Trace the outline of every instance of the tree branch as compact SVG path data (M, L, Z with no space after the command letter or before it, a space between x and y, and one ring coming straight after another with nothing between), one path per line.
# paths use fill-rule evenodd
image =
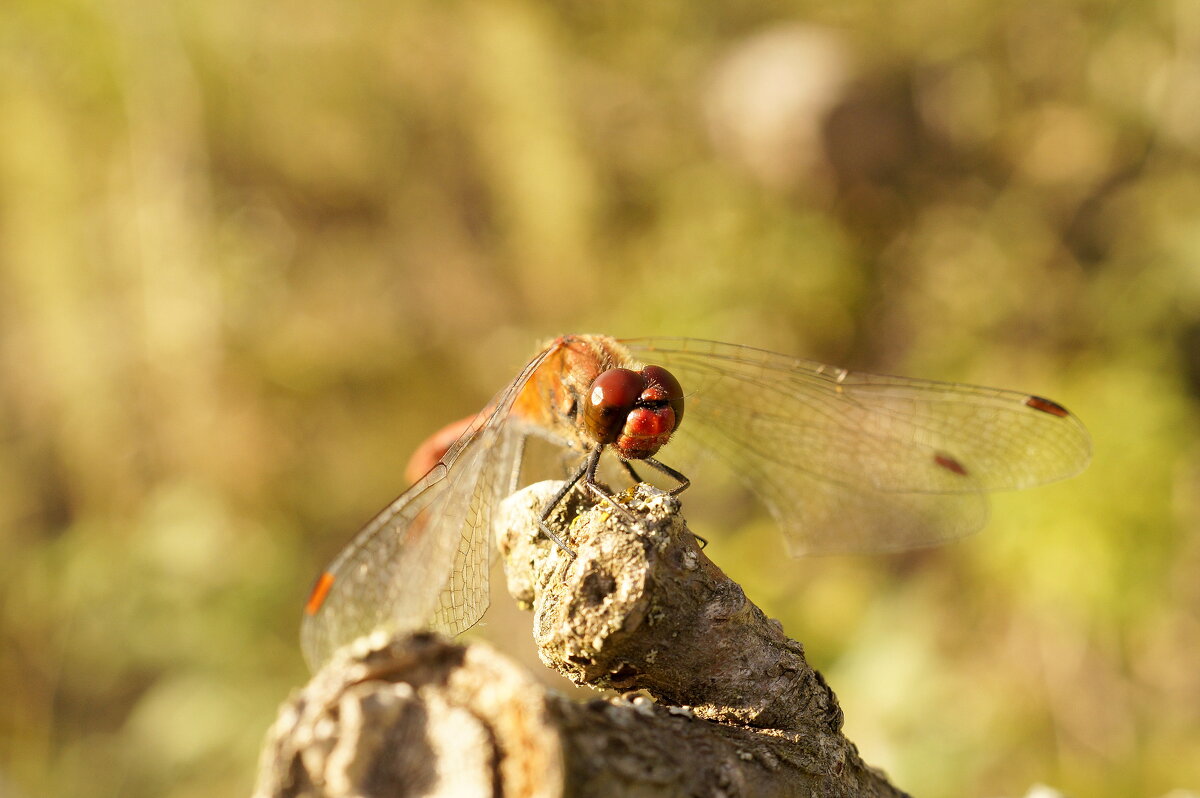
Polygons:
M698 549L674 498L642 485L619 497L639 520L635 523L577 490L549 520L579 555L573 559L538 532L537 517L557 485L540 482L506 500L495 526L512 596L534 609L534 638L543 662L578 684L652 696L577 704L547 691L486 645L457 646L430 635L361 642L339 657L284 707L264 749L257 796L441 795L572 796L650 795L659 796L732 795L903 796L881 773L867 766L841 732L842 714L832 691L804 659L802 645L789 639Z

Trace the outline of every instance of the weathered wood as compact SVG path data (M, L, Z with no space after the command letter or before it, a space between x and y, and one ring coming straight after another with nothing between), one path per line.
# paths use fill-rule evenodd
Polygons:
M577 703L547 691L486 645L455 645L428 634L361 642L335 660L285 705L264 749L257 795L538 796L902 796L879 772L867 766L841 731L842 715L833 692L805 660L801 644L788 638L699 550L680 513L678 500L642 485L621 497L638 522L577 492L551 518L578 556L573 558L538 533L536 517L556 486L541 482L507 500L496 526L511 594L534 610L534 636L543 662L575 682L637 696Z

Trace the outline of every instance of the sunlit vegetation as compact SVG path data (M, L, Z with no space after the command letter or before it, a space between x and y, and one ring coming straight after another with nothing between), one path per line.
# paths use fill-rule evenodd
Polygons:
M849 736L900 785L920 796L1018 796L1039 781L1079 796L1122 798L1200 786L1200 468L1200 15L1182 2L635 3L435 2L165 3L8 0L0 6L0 699L0 794L220 797L249 792L260 739L286 692L306 679L297 644L298 612L312 578L364 520L400 490L407 454L427 433L483 405L545 337L567 331L687 335L763 346L857 368L1010 387L1052 397L1085 419L1096 441L1092 468L1071 482L997 499L985 533L942 549L900 556L788 560L770 520L718 477L694 483L686 508L713 556L805 647L844 702ZM500 605L483 633L529 664L527 617Z

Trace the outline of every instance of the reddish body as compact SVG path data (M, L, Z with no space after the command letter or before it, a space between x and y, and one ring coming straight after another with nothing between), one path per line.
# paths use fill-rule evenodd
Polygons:
M624 460L643 460L680 479L681 475L653 459L677 435L729 464L762 499L780 523L793 554L896 550L942 543L984 526L987 491L1029 487L1069 476L1084 468L1090 456L1090 440L1082 424L1060 404L1038 396L983 387L855 373L748 347L689 339L619 340L599 335L568 335L550 341L479 415L446 426L417 450L406 471L414 484L365 527L319 579L307 603L301 637L307 660L315 669L339 646L370 631L392 632L426 625L453 634L475 623L487 605L487 554L491 507L504 497L527 436L535 434L589 457L586 479L590 483L600 451L610 448Z
M581 451L589 447L593 440L582 423L582 415L590 399L591 385L601 374L609 370L634 366L635 362L626 350L613 338L594 335L571 335L558 338L546 346L546 357L532 374L513 402L511 417L531 427L535 427ZM628 459L639 459L652 455L668 442L678 423L676 411L672 408L667 412L639 411L630 417L624 427L622 439L603 442L615 444L619 454ZM421 444L410 459L405 472L408 481L413 484L438 463L478 416L473 415L448 424ZM488 413L494 406L489 406L480 415Z

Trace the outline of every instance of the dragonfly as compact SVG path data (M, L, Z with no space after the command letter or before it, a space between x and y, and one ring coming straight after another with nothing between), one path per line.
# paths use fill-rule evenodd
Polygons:
M583 334L560 336L545 344L479 414L447 427L419 448L413 459L420 478L362 529L318 578L304 608L300 641L307 664L316 672L341 647L365 635L429 628L453 636L476 624L487 608L492 514L500 501L515 490L527 441L538 437L581 462L554 502L576 481L614 502L595 474L602 453L609 452L637 479L630 462L645 463L676 479L675 493L687 487L687 478L656 458L660 449L689 448L725 462L777 519L791 555L898 551L940 544L979 530L987 520L987 492L1027 488L1074 476L1090 462L1092 442L1082 422L1060 404L1040 396L979 386L860 373L747 346L688 338L619 338ZM542 531L566 550L564 541L545 523L554 503L542 514Z

